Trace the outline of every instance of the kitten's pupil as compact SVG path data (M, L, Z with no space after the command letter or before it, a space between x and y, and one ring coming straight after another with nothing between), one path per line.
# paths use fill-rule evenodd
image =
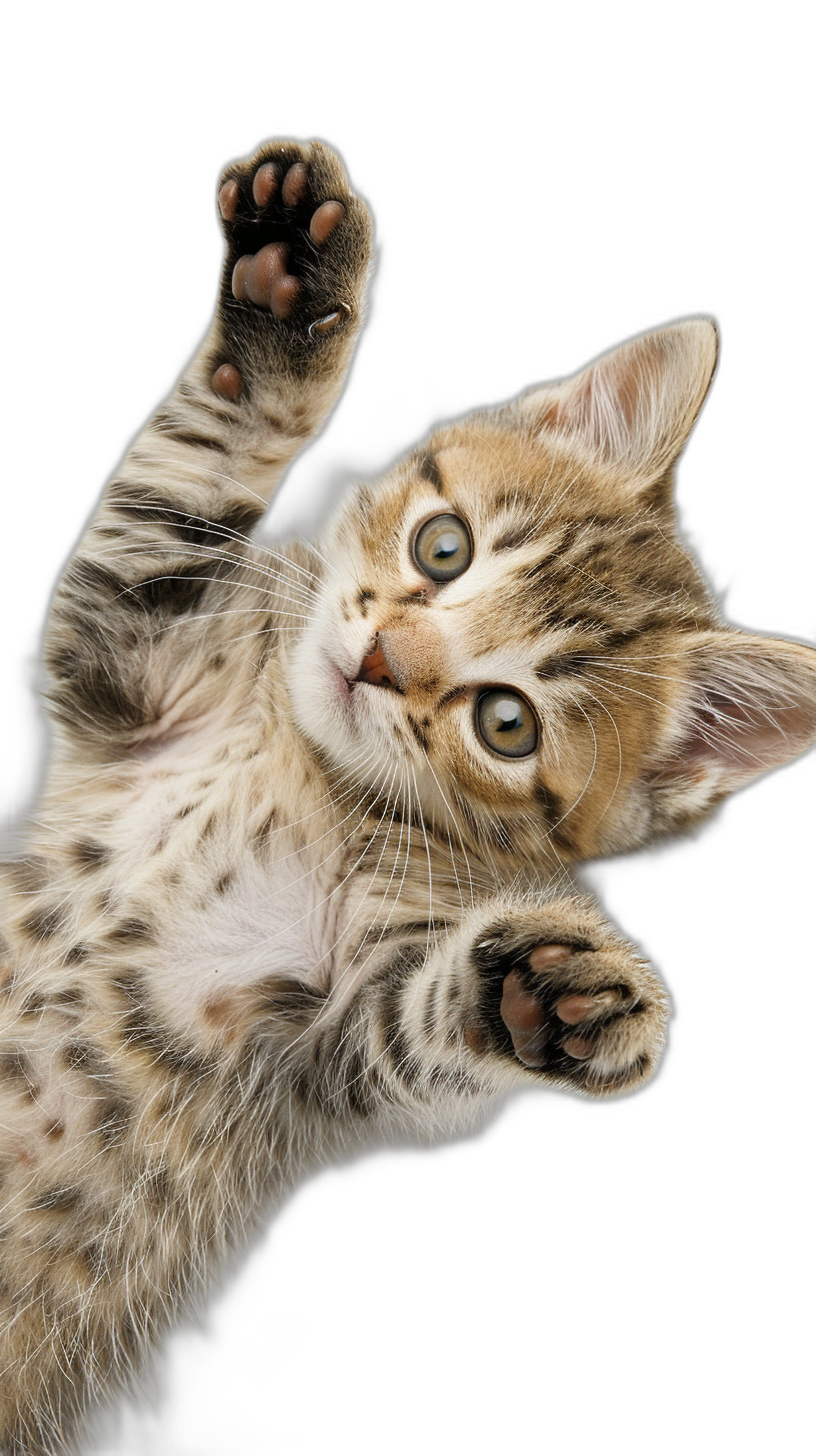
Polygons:
M472 548L468 528L461 519L451 514L443 514L425 522L420 529L414 542L413 553L415 561L420 570L433 581L448 582L466 571L472 559Z
M506 690L496 689L481 694L477 704L476 720L479 733L485 743L498 754L509 757L527 757L535 750L538 734L535 717L527 702L521 697Z

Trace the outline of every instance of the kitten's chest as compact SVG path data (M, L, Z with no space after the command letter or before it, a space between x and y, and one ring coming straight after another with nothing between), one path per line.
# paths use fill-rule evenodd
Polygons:
M207 1004L277 975L293 976L315 986L330 986L345 922L349 855L353 838L327 790L291 760L270 767L222 773L203 783L188 774L179 782L149 782L133 812L142 861L138 878L141 905L148 905L155 934L145 967L157 1005L172 1025L188 1028Z

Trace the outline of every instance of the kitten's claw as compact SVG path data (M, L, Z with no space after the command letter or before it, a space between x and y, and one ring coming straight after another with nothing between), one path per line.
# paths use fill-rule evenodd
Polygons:
M313 338L317 335L328 332L339 326L349 315L349 311L345 305L340 305L337 309L323 318L315 320L308 326L308 335Z

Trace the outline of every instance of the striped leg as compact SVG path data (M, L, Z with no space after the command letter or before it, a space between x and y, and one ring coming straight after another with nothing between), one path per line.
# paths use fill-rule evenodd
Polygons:
M217 196L228 249L216 316L207 339L171 394L140 435L109 486L56 595L46 645L53 712L72 739L123 746L160 732L181 714L189 719L214 697L212 677L219 673L219 620L224 641L237 636L235 620L213 615L261 605L260 578L248 552L247 534L261 516L289 461L319 428L341 388L357 331L370 252L371 221L363 203L351 194L340 160L322 143L265 145L248 161L231 165L222 176ZM183 618L185 632L168 631Z
M476 909L428 955L424 943L403 945L349 1007L341 1025L325 1032L318 1047L319 1100L339 1113L391 1110L421 1121L425 1109L433 1126L458 1121L458 1109L514 1086L541 1080L598 1095L629 1089L648 1077L658 1061L664 1038L667 1012L666 994L654 972L612 928L590 900L572 897L537 904L507 898Z

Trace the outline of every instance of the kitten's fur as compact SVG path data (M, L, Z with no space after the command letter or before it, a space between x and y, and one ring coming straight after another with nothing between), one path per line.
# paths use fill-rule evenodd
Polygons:
M270 551L248 540L288 462L319 427L340 390L357 331L370 250L370 218L326 146L283 143L227 170L219 194L228 246L220 305L208 340L116 473L56 595L45 646L56 741L53 767L25 855L4 867L0 988L0 1442L5 1453L54 1453L75 1442L86 1411L139 1368L151 1343L256 1224L303 1163L376 1132L449 1130L471 1124L505 1088L546 1081L599 1094L636 1085L652 1072L663 1040L667 1004L658 977L570 882L569 866L697 823L728 791L806 748L816 736L816 652L796 644L745 635L725 626L675 527L671 472L705 396L716 361L716 331L707 320L685 321L623 346L575 378L439 430L375 488L355 488L320 547ZM537 719L538 748L526 757L502 757L479 739L477 701L491 685L522 693ZM465 521L474 553L469 569L443 585L428 579L412 555L417 527L442 512Z

